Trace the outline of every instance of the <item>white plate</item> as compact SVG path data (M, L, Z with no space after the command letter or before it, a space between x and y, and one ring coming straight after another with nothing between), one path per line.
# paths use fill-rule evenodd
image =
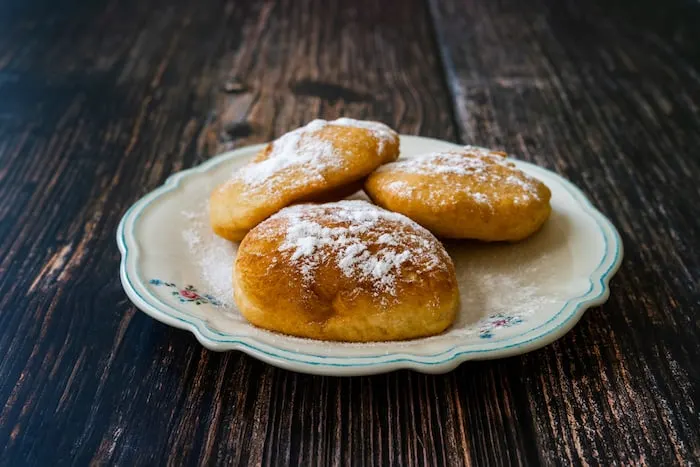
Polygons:
M306 373L333 375L365 375L408 368L427 373L443 373L468 360L501 358L531 351L551 343L572 328L587 308L605 303L609 295L608 282L618 268L622 258L622 243L614 226L592 206L580 190L555 173L522 161L514 161L519 168L545 182L551 188L553 214L541 231L528 240L515 244L449 243L447 247L456 264L463 304L455 326L439 336L402 342L363 344L334 343L306 340L263 331L250 325L231 307L222 305L211 293L212 284L200 272L201 258L197 258L183 233L192 228L192 218L182 213L197 211L204 217L204 204L212 188L224 180L263 146L259 145L240 149L217 156L197 167L174 174L164 184L135 203L123 217L116 233L122 257L120 275L125 292L137 307L161 322L191 331L204 346L213 350L239 350L278 367ZM402 157L458 147L451 143L412 136L401 136Z

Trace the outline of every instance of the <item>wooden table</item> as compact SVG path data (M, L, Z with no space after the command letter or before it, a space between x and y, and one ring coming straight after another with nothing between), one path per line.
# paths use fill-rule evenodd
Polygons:
M700 254L700 4L694 1L426 0L307 0L272 2L137 0L5 1L0 7L0 465L290 464L295 465L482 465L543 464L667 465L700 463ZM215 353L203 349L189 333L162 325L133 308L119 285L115 228L128 206L176 172L225 149L269 140L316 117L343 116L383 120L403 132L500 148L560 173L579 185L620 230L627 253L607 304L589 311L573 331L551 346L518 358L465 364L445 376L428 376L407 371L378 376L344 379L308 376L279 370L237 352Z

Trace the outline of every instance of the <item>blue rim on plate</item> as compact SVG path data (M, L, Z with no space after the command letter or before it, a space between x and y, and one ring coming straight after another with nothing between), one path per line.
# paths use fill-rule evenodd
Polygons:
M622 243L616 228L591 203L579 189L557 174L524 161L516 161L532 172L538 172L557 179L561 184L595 221L603 238L605 252L595 270L590 274L588 290L579 296L571 298L545 322L522 333L491 341L474 350L473 345L456 345L446 350L431 355L420 355L403 352L366 356L327 356L287 350L261 342L254 337L229 334L211 328L203 319L183 313L154 295L146 284L150 281L140 274L138 266L139 247L133 235L133 228L145 208L164 194L177 189L183 180L193 174L206 172L222 163L239 156L240 150L253 151L265 145L255 145L219 155L200 165L171 175L163 185L143 197L129 208L121 220L117 230L117 241L122 257L120 268L120 279L127 294L137 307L159 321L192 332L201 344L213 350L239 350L278 367L315 374L336 375L371 374L406 368L429 373L442 373L450 370L466 360L500 358L531 351L544 346L559 338L576 324L586 309L604 303L609 296L609 281L619 267L623 254ZM128 265L133 265L136 277L130 277ZM402 135L402 139L417 138ZM444 141L431 140L444 145Z

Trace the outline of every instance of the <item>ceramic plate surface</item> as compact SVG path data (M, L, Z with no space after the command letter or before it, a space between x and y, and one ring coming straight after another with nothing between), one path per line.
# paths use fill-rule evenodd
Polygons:
M428 373L443 373L468 360L501 358L531 351L551 343L572 328L587 308L602 304L609 296L608 282L618 268L622 258L622 244L616 229L586 198L580 190L555 173L522 161L514 161L519 168L546 183L552 191L552 215L541 231L526 241L515 244L484 244L476 242L454 242L445 244L457 267L462 306L455 326L439 336L402 342L362 344L333 343L301 339L264 331L248 324L224 298L216 295L202 270L202 261L184 233L192 231L192 213L200 213L206 221L206 201L212 188L225 180L263 146L259 145L240 149L217 156L197 167L174 174L164 184L135 203L122 218L117 233L117 240L122 256L120 276L125 292L137 307L161 322L191 331L202 344L213 351L239 350L278 367L306 373L333 375L358 375L379 373L406 368ZM401 153L404 158L428 152L457 148L454 144L421 137L401 136ZM206 229L206 222L198 222Z

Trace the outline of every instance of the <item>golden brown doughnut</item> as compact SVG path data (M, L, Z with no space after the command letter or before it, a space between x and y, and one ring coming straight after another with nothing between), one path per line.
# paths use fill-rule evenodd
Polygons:
M442 332L452 323L458 306L459 296L453 263L440 242L429 232L403 215L386 211L365 201L346 201L325 204L301 204L286 208L261 223L249 232L239 246L234 268L234 297L243 316L256 326L285 334L316 339L357 342L400 340L432 335Z
M523 239L537 231L550 215L550 191L545 184L521 171L501 153L468 146L461 150L433 153L397 161L383 166L369 176L365 184L365 191L375 203L387 209L404 214L442 238L473 239L488 241L515 241Z
M301 202L337 200L349 195L361 188L364 178L381 164L395 160L399 152L399 138L395 132L382 123L342 118L334 121L315 120L303 127L286 134L266 147L247 165L235 172L232 179L216 188L210 196L210 223L215 233L232 241L240 241L250 229L285 206Z

